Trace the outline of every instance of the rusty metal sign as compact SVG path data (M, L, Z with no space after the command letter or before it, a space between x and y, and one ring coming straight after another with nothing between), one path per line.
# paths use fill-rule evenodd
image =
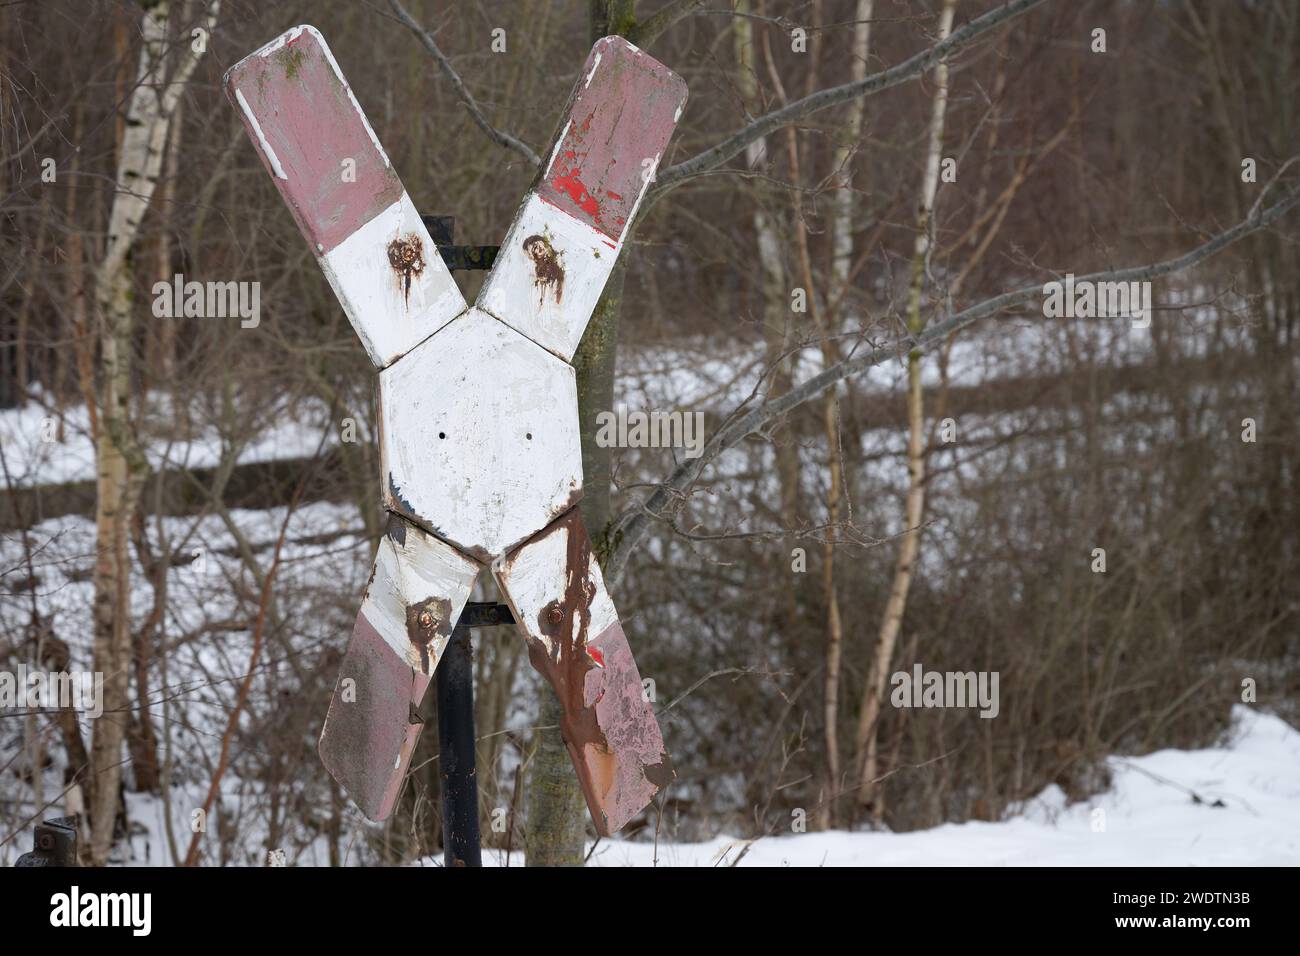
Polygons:
M390 514L321 736L321 759L368 817L381 820L391 812L421 727L416 711L479 572L489 566L528 642L531 662L553 687L562 705L562 731L598 832L610 835L641 811L673 776L656 719L577 509L583 481L573 356L687 98L682 79L620 37L597 41L578 78L545 166L526 196L476 303L468 308L321 34L300 25L239 62L225 75L226 92L378 371L383 500Z

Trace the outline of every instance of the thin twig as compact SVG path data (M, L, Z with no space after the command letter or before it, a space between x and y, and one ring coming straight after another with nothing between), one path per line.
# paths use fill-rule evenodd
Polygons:
M406 11L398 0L389 0L390 6L396 15L417 37L437 62L443 72L451 82L458 96L467 108L476 124L496 144L515 151L525 158L532 166L540 167L542 163L540 156L528 145L510 134L497 129L488 122L474 98L450 62L437 45L432 36Z
M961 329L1043 295L1041 283L989 298L929 327L919 335L902 335L898 341L864 351L822 371L780 395L731 420L712 435L698 457L684 460L645 502L621 516L609 537L614 543L603 571L608 583L619 580L629 555L648 535L653 521L670 514L685 491L716 457L772 421L821 394L840 381L911 350L927 351ZM1210 258L1240 240L1267 227L1300 204L1300 187L1296 187L1283 199L1177 257L1140 266L1092 273L1076 278L1076 283L1147 281L1186 270Z
M655 185L645 202L647 206L669 189L685 180L721 165L740 153L749 144L780 128L799 121L822 110L860 96L872 95L923 75L941 60L969 45L980 36L1044 2L1044 0L1014 0L971 21L942 41L890 68L861 79L819 91L759 117L721 142L685 161L663 170L656 176Z

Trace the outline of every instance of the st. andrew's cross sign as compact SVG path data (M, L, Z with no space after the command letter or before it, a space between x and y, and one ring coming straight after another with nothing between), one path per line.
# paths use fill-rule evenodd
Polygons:
M561 705L561 730L599 833L614 833L643 809L673 776L656 720L576 506L583 487L573 355L686 100L685 83L668 69L619 37L598 40L579 76L547 161L522 205L475 305L468 308L324 39L314 27L300 25L239 62L225 76L226 91L377 370L383 497L389 516L318 746L324 763L369 818L382 819L391 812L422 725L416 711L479 573L488 566L528 641L530 661L552 685Z

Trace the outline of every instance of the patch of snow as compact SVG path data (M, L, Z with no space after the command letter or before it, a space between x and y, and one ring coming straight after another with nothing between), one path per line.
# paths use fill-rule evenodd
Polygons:
M1238 705L1229 739L1219 746L1195 751L1163 750L1139 757L1111 757L1112 789L1070 806L1058 786L1049 786L1015 816L1001 822L970 822L905 833L833 831L769 837L753 841L723 836L695 844L604 841L596 847L589 866L654 866L727 867L740 858L739 866L1165 866L1300 865L1300 732L1276 716ZM505 865L504 852L485 852L485 865ZM523 865L522 853L511 854L510 866ZM1195 803L1189 789L1202 799Z

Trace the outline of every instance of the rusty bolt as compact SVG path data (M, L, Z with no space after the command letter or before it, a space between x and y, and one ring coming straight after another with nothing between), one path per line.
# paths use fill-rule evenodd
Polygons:
M428 629L434 626L435 622L435 616L428 610L420 612L419 619L419 624L423 629Z
M562 605L556 604L549 609L547 616L548 622L552 625L560 625L563 621L564 615Z
M393 240L387 245L387 252L390 264L395 270L404 273L420 273L424 266L422 241L418 235L412 234L407 236Z

